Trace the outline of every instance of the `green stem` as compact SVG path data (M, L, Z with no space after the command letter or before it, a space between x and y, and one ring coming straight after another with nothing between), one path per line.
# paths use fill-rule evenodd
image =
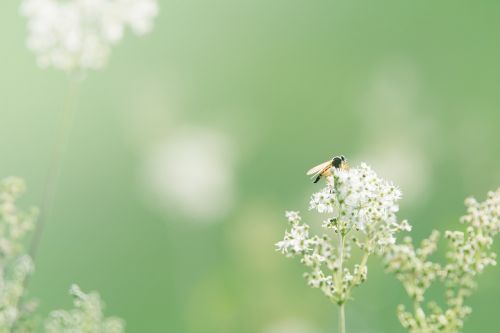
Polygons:
M339 333L345 333L345 308L346 295L343 289L343 261L345 241L345 236L339 231L339 245L338 249L339 261L339 265L337 275L337 288L339 297L338 301L339 309L338 325L339 329Z
M46 221L50 214L53 204L57 187L57 182L61 172L63 158L66 152L69 140L73 127L76 110L76 104L78 85L78 78L70 77L66 96L62 113L62 117L58 132L55 146L54 146L50 163L49 173L47 177L44 189L40 216L37 223L33 238L31 244L29 254L34 261L37 253L40 241L45 225Z
M364 256L363 254L362 260L360 264L360 267L366 266L368 258L370 254L371 253L365 252Z
M337 282L337 288L339 296L339 302L343 303L345 299L344 298L344 293L342 289L343 285L343 262L345 239L344 235L342 235L339 231L338 237L339 245L338 243L338 248L339 264L338 271L336 276Z
M341 333L345 333L345 303L341 303L339 306L339 312L338 325L339 329L338 332Z

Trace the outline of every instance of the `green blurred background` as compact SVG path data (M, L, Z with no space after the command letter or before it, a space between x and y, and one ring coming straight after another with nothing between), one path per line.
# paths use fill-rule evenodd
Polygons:
M53 211L43 235L29 292L41 301L40 313L71 305L67 289L75 281L85 290L98 290L106 301L106 313L125 318L128 332L307 333L335 332L337 310L319 291L308 288L301 276L303 269L297 261L288 260L274 251L274 243L282 238L285 227L284 209L307 210L309 195L319 187L310 183L303 171L335 154L344 153L353 165L366 160L383 176L396 182L404 192L400 215L414 225L414 237L419 240L433 229L458 228L458 217L464 212L463 200L468 194L484 199L486 191L500 185L500 38L500 2L491 1L332 1L265 0L242 1L218 0L162 0L153 33L143 38L129 35L113 50L107 69L90 73L80 87L78 114L60 177ZM17 175L26 179L30 190L23 205L40 205L68 81L65 73L38 69L33 55L25 47L25 20L18 15L18 1L2 1L0 8L1 59L0 64L0 176ZM407 301L399 284L372 259L368 282L354 292L356 299L347 306L348 332L403 332L394 313L397 304ZM464 332L496 332L500 326L500 270L492 267L479 280L480 288L470 301L474 310Z

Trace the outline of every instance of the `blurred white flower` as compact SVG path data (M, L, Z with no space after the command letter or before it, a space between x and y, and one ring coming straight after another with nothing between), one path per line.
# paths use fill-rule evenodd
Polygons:
M193 129L183 130L159 143L147 156L143 173L144 181L148 191L154 196L154 200L163 208L170 212L180 213L196 221L214 221L223 217L231 208L234 198L234 164L231 145L229 140L224 134L208 129Z
M389 176L405 190L405 202L415 203L424 198L426 191L431 184L431 174L428 169L432 159L431 154L436 151L436 138L435 119L431 113L425 113L421 112L422 105L432 104L421 91L423 85L418 67L410 61L391 57L377 67L371 78L367 82L366 90L361 99L360 111L364 125L363 131L365 145L360 154L365 158L369 159L382 176Z
M289 222L300 222L301 218L298 211L287 211L285 214L285 215Z
M120 318L114 317L104 317L103 312L103 304L99 294L94 292L86 294L76 285L71 285L70 292L74 299L74 308L70 310L57 310L50 313L45 323L45 332L50 333L66 333L70 332L89 333L123 333L125 324Z
M111 46L122 39L125 28L129 27L136 35L142 35L152 30L153 20L158 13L158 5L156 0L70 0L66 1L52 0L24 0L20 8L21 14L28 19L28 31L27 46L36 54L39 67L53 67L67 71L75 70L96 69L102 68L106 63L110 52Z

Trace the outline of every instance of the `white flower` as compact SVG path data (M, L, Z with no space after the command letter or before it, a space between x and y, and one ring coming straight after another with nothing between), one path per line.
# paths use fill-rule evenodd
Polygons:
M334 210L334 200L335 198L328 188L326 188L321 191L314 194L313 195L310 202L310 209L316 209L318 212L323 213L332 213Z
M411 229L407 221L398 221L395 214L398 210L398 202L401 197L401 192L392 184L378 177L370 167L363 163L359 167L348 170L341 170L333 169L333 175L327 178L326 187L313 194L309 204L309 208L327 216L321 225L325 229L325 234L309 236L309 225L302 223L298 212L290 211L285 213L289 223L292 227L290 231L286 231L284 239L276 244L276 249L288 257L301 256L301 263L311 270L305 274L308 285L314 288L319 288L325 295L338 304L342 304L350 298L351 289L365 281L368 273L366 263L368 256L377 250L382 252L395 243L395 233ZM351 244L357 245L365 254L360 264L354 264L352 271L347 268L351 254Z
M347 282L351 282L354 278L353 275L352 275L347 271L344 276L344 280Z
M375 172L363 162L359 167L348 170L334 170L334 175L327 182L327 187L314 194L310 202L310 209L314 209L321 213L329 213L333 216L324 222L323 226L337 230L337 220L340 220L344 231L354 228L374 237L374 241L381 249L386 245L393 244L395 240L392 234L401 230L407 230L411 228L406 221L398 222L395 213L399 210L398 203L401 197L401 191L391 183L379 178Z
M301 218L299 214L299 212L295 211L287 211L285 214L286 217L290 223L296 223L300 222Z
M145 34L151 30L154 17L158 14L157 0L70 0L66 1L52 0L24 0L21 6L20 13L28 19L28 31L27 46L36 54L38 64L42 67L53 67L67 71L93 69L100 69L106 64L112 45L120 41L127 26L135 33L139 35Z
M290 231L285 232L285 236L283 241L276 243L277 250L285 254L294 255L300 253L307 253L311 244L313 243L309 238L309 225L303 225L295 224Z

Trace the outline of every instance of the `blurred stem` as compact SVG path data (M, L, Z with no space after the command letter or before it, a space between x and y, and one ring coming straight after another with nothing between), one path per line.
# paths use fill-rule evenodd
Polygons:
M416 300L415 299L413 303L415 316L417 323L422 330L422 332L429 332L430 330L427 326L427 319L425 318L425 314L421 306L421 303Z
M61 172L63 159L66 152L69 140L73 127L76 110L79 80L75 76L70 76L66 95L63 108L55 145L54 145L50 162L50 166L43 193L42 203L40 217L37 224L31 244L29 253L34 262L38 250L40 241L46 222L50 215L54 201L58 180Z
M360 266L362 267L366 266L368 258L370 254L369 252L365 252L365 253L362 258L362 262L361 260Z

